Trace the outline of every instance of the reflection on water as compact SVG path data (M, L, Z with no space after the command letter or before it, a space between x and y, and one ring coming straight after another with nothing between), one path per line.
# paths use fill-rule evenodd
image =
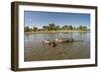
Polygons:
M90 58L90 33L88 32L70 32L66 33L43 33L45 34L41 33L37 34L28 33L26 34L25 32L24 39L24 61L35 61L50 60L55 60L70 59L83 59ZM43 45L43 41L46 40L48 40L53 41L54 39L61 38L69 38L67 37L71 37L75 40L77 41L67 43L59 44L55 47L53 47L49 45ZM79 40L83 40L84 41L79 41Z

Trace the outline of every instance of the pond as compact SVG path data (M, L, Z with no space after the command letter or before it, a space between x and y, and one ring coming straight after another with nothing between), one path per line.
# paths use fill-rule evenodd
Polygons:
M25 33L24 36L24 61L37 61L52 60L57 60L72 59L85 59L90 58L90 32L69 32L63 33L59 32L61 33ZM69 38L71 37L75 40L72 42L65 43L59 44L58 43L56 47L55 47L49 46L51 45L43 44L43 43L44 40L48 40L52 41L58 38Z

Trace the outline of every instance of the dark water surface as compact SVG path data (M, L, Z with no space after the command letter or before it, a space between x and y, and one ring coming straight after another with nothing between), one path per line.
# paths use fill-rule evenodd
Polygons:
M55 60L70 59L83 59L90 58L90 32L68 32L66 33L42 33L36 34L28 33L26 34L25 32L24 39L24 61L35 61L50 60ZM67 37L71 37L75 40L77 41L67 43L59 44L55 47L53 47L49 45L43 45L43 40L48 40L53 41L54 39L61 38L69 38Z

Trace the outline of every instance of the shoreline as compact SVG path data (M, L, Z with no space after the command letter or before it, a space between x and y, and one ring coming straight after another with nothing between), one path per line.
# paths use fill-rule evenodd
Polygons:
M63 30L59 31L39 31L33 32L35 31L24 32L25 34L29 34L27 33L31 34L35 34L38 33L36 34L41 33L61 33L74 32L91 32L89 31L85 31L73 30L66 30L68 31L65 30L61 31Z

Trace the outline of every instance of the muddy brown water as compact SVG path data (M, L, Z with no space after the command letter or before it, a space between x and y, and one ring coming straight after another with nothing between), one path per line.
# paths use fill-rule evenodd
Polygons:
M25 32L24 36L24 61L37 61L52 60L56 60L71 59L85 59L90 58L90 32L68 32L66 33L46 33L42 34L44 33L34 34L30 33L26 34ZM66 43L61 44L57 44L57 46L55 47L53 47L49 45L43 44L43 40L48 40L53 41L54 39L61 38L69 38L67 37L71 37L75 40L84 40L82 41L77 41Z

